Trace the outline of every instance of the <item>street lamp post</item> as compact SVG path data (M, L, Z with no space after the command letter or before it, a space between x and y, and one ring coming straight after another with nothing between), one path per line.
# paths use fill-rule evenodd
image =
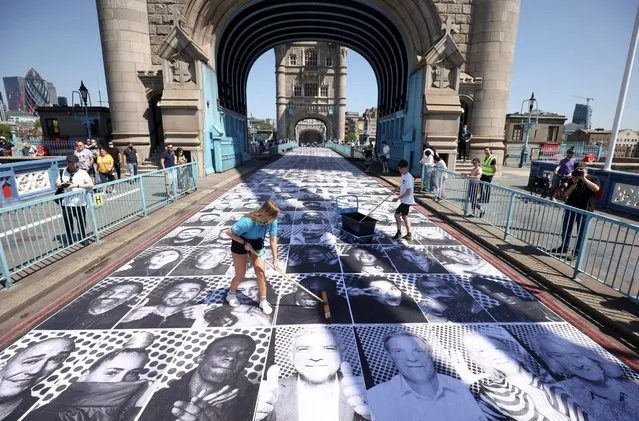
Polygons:
M73 95L77 94L83 105L85 117L84 118L84 122L87 127L88 138L92 138L91 127L91 122L89 118L88 111L88 104L90 104L90 95L88 90L81 80L81 84L78 90L72 92L72 104L73 102Z
M533 109L537 110L537 101L534 96L534 92L533 92L530 99L525 100L522 102L522 106L520 114L523 114L525 104L527 104L528 112L528 122L523 123L525 135L525 142L521 154L519 166L521 168L527 166L529 155L528 149L529 145L529 137L530 129L538 123L537 119L532 120Z

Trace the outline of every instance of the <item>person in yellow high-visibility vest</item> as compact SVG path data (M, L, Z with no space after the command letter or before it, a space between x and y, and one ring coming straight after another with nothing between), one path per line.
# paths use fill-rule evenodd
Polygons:
M493 177L497 170L496 163L496 158L491 152L489 148L485 148L484 153L485 155L481 163L482 173L480 180L488 183L492 182ZM490 188L483 184L478 202L481 203L488 203L490 200Z

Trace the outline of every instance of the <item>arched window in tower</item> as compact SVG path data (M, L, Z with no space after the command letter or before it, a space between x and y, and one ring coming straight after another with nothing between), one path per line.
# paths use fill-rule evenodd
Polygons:
M290 54L289 57L289 65L292 66L297 66L297 55L295 54Z
M325 66L328 67L332 67L333 65L333 58L331 56L327 56L325 60Z
M310 66L317 67L318 63L318 56L316 50L312 49L310 49L305 51L305 66Z

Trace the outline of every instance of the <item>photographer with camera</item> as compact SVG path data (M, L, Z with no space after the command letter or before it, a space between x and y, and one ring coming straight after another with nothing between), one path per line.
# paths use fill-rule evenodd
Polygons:
M85 194L79 194L62 198L62 211L66 235L66 240L65 245L70 245L74 243L73 231L75 223L77 224L82 245L88 245L88 242L85 229L86 223L86 207ZM56 184L56 188L63 188L65 193L79 191L92 188L94 184L87 171L79 168L79 158L74 154L69 154L66 159L67 168L59 175Z
M555 169L553 174L550 194L549 195L551 201L555 201L561 195L561 187L566 189L572 173L575 167L576 163L574 156L574 149L571 148L566 151L566 157L561 160Z
M594 212L595 208L595 195L600 189L600 182L598 178L587 174L588 167L581 163L576 163L575 168L571 174L571 178L568 183L568 188L565 193L567 205L590 212ZM582 244L583 238L582 233L585 227L586 218L583 214L566 209L564 213L561 236L562 240L561 246L550 251L555 254L567 253L574 224L578 224L577 238L574 250L574 256L568 256L571 258L578 255Z

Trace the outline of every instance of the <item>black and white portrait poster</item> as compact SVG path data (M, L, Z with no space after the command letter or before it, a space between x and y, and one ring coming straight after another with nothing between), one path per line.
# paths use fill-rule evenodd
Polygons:
M387 255L381 246L351 245L342 245L338 247L340 259L344 273L378 274L389 273L395 273L396 271Z
M415 300L430 323L485 323L494 322L494 320L484 307L467 292L455 276L440 274L402 274L396 283L400 289Z
M189 256L176 267L172 273L172 276L205 276L224 275L232 265L232 261L230 245L218 244L208 244L193 248Z
M365 399L365 390L363 377L352 327L315 325L300 327L277 327L272 338L267 365L266 378L261 382L255 420L291 420L316 418L317 410L336 420L345 421L370 419L370 411Z
M351 324L352 322L344 284L341 275L324 273L325 274L308 274L291 276L297 282L302 286L296 285L282 276L273 277L273 284L278 291L280 298L277 315L277 325L300 324L320 324L325 323L323 306L319 303L317 298L312 296L309 291L322 299L322 292L326 293L330 306L332 323L345 324Z
M412 246L399 245L395 246L384 246L383 249L390 258L396 270L400 273L447 273L446 269L429 253L427 248L418 246Z
M140 303L127 314L116 327L122 329L163 328L188 328L192 326L195 320L202 316L205 309L204 301L216 284L218 279L212 278L184 277L175 277L157 287Z
M503 275L494 267L468 248L464 246L441 246L439 247L427 247L428 252L452 274L459 275L478 275L501 276Z
M163 278L107 278L81 296L38 326L37 329L54 330L110 329L116 325L131 309L139 304L147 294L157 287Z
M193 249L192 247L175 246L173 247L153 247L146 250L114 272L112 276L119 277L155 277L168 275L180 262L186 258Z
M212 328L193 332L184 337L185 346L175 354L175 364L168 368L157 386L139 421L149 421L172 419L183 414L190 414L196 419L245 420L252 419L263 369L269 344L270 328L238 329L216 329Z
M187 227L181 227L170 233L156 244L158 246L197 246L204 238L210 228L203 226L189 226Z
M344 275L344 280L353 317L355 323L422 323L426 321L416 302L410 297L399 289L396 283L399 275L365 275Z
M310 273L341 272L341 268L338 256L334 247L322 245L291 245L288 258L287 273Z

